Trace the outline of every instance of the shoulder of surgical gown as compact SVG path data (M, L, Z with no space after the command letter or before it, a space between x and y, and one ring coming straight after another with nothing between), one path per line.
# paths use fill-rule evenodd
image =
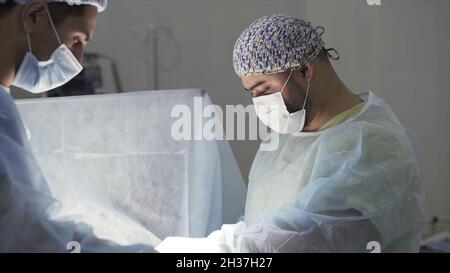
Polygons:
M37 238L41 238L47 232L43 226L37 223L43 219L46 211L54 202L50 195L44 179L40 170L32 154L21 119L14 102L11 96L5 90L0 90L0 224L2 231L0 234L0 252L15 251L32 251L38 249L37 243L40 244L41 249L48 249L49 245L41 241L37 242Z

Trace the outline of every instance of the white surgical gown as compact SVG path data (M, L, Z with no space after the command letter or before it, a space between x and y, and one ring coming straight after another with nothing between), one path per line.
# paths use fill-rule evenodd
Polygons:
M123 247L111 242L99 239L94 235L90 226L84 224L51 219L51 212L58 210L58 202L53 199L40 169L32 153L24 126L8 89L0 85L0 253L5 252L70 252L66 248L69 242L74 241L80 243L82 252L141 252L153 251L152 247L141 245Z
M421 231L424 221L423 196L419 174L413 148L404 129L390 108L379 98L370 91L360 96L366 103L361 112L356 116L323 131L311 133L301 133L297 136L289 135L279 135L279 147L274 151L258 151L249 176L249 185L244 220L234 225L226 225L206 238L168 238L155 248L161 252L370 252L374 241L381 252L418 252L421 239Z

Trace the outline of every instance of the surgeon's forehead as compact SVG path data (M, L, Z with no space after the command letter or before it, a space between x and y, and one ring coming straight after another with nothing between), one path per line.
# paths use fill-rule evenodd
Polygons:
M90 40L93 38L98 12L96 7L92 6L88 6L86 5L82 14L82 16L70 16L66 18L61 27L67 28L71 28L69 29L74 32L78 32L86 35L87 39Z
M241 79L242 84L245 90L252 90L259 85L264 83L268 80L267 79L266 75L251 75L249 76L242 76Z
M259 86L265 84L280 80L282 81L285 80L286 76L284 74L286 73L277 73L275 74L270 74L256 75L242 76L241 79L242 84L245 90L246 90L250 91Z

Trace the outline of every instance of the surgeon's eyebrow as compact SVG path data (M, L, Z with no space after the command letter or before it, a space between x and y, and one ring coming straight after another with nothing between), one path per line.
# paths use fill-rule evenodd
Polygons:
M257 87L263 84L265 81L259 81L257 82L252 86L249 88L244 88L244 90L250 92L252 91Z

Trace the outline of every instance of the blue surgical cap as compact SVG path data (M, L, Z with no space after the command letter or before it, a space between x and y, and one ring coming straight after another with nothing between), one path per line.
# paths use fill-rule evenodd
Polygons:
M55 3L59 2L62 3L66 3L70 5L91 5L97 7L98 11L101 12L105 10L107 6L107 1L109 0L47 0L48 3ZM12 0L18 4L23 5L24 5L29 1L27 0ZM6 2L8 0L0 0L0 4L2 4Z

